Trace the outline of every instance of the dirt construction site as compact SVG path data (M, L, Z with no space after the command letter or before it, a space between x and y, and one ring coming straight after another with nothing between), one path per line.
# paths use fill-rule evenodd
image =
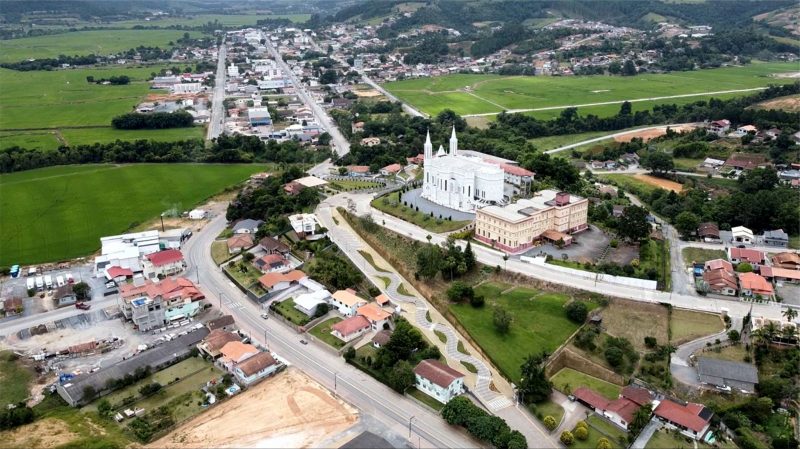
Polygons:
M651 139L665 135L668 127L664 126L659 128L637 131L633 131L614 137L615 142L629 142L634 138L641 138L645 143ZM670 126L669 128L674 131L679 133L692 131L695 127L694 125L681 125L677 126Z
M328 391L297 369L291 367L274 377L265 380L244 392L181 425L171 433L147 446L155 448L248 447L268 448L289 447L338 447L352 437L344 432L359 421L357 410L332 396Z

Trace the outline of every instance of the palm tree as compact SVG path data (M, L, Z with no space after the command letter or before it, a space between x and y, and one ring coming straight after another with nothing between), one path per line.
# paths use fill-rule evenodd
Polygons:
M762 327L762 329L767 340L769 342L773 341L779 333L780 330L777 324L773 321L769 321L766 325Z
M791 325L787 325L789 326L784 327L781 332L781 338L785 341L791 341L795 339L797 330L795 326Z
M754 346L766 346L770 340L767 337L766 333L762 327L751 332L750 339Z
M798 311L795 309L790 307L782 311L782 313L783 317L787 319L788 322L792 322L798 315Z

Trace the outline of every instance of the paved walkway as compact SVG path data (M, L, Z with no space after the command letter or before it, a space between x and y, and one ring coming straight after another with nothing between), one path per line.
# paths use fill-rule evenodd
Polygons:
M590 411L588 408L576 401L572 401L564 394L554 389L551 395L551 400L561 406L564 410L564 416L558 427L554 430L553 434L558 435L563 431L567 430L571 430L576 426L578 422L586 419L587 415Z
M653 434L661 428L663 424L657 418L653 417L646 427L641 431L637 438L630 447L630 449L644 449L651 438L652 438Z

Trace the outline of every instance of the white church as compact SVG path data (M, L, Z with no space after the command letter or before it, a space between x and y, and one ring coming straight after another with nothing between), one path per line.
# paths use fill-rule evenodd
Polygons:
M424 146L424 176L422 197L443 206L465 212L473 212L478 208L494 204L504 205L504 169L497 165L477 157L458 154L458 142L454 126L450 139L448 153L440 146L438 150L434 155L429 131Z

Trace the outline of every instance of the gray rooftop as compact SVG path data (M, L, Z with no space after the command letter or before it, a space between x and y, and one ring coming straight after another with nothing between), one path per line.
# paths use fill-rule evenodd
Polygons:
M721 360L704 357L699 357L697 368L701 381L717 385L727 385L727 381L731 381L739 383L756 384L759 382L757 370L755 366L746 363Z
M367 431L360 434L340 447L340 449L392 449L394 446L382 437Z
M789 238L787 233L781 229L777 229L779 230L769 230L764 232L763 236L766 238L780 239L787 240Z
M245 229L255 229L259 227L263 222L262 220L248 219L242 219L235 224L232 229L235 231Z

